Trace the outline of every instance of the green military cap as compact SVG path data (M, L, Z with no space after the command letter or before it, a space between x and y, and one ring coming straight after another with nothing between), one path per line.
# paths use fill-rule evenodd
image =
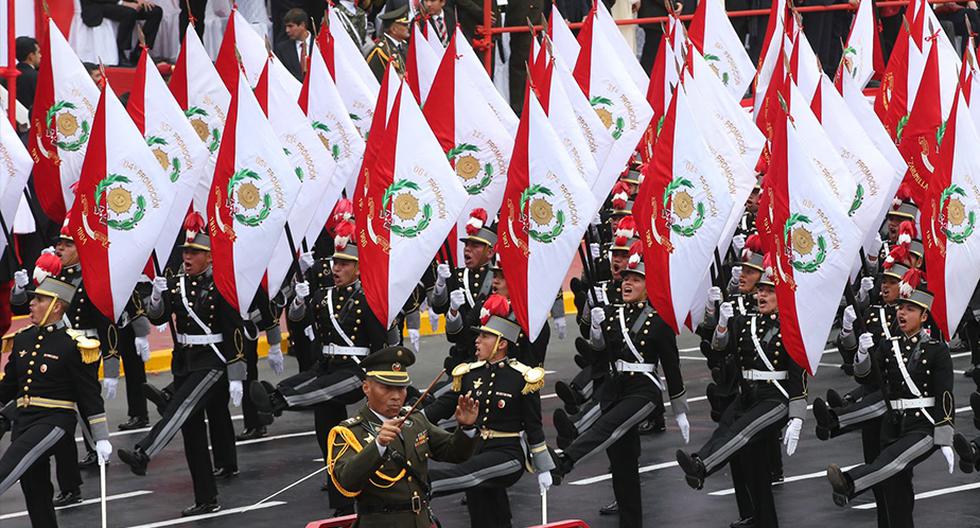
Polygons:
M394 9L387 10L379 16L379 19L386 23L391 23L395 22L407 24L409 21L407 17L408 9L408 5L406 4Z
M391 386L407 386L412 383L406 368L415 363L415 354L409 349L402 346L392 346L368 355L360 364L361 368L365 371L367 378Z

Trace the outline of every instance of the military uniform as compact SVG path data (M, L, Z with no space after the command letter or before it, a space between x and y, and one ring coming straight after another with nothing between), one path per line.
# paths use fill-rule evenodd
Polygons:
M264 289L259 288L248 315L248 320L245 324L246 332L243 348L246 361L246 382L258 381L258 344L259 332L265 332L268 344L272 346L281 344L282 338L279 322L283 307L278 305L274 300L270 300ZM264 433L265 427L260 420L258 411L250 398L243 398L242 406L243 414L243 426L245 431L261 437Z

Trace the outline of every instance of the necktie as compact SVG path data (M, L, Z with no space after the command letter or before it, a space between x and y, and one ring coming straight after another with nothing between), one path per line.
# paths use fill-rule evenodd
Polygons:
M301 70L304 74L307 72L308 52L307 47L307 43L305 40L301 42L300 57L299 57L301 66Z
M445 22L443 16L439 16L435 17L437 34L440 40L444 45L447 43Z

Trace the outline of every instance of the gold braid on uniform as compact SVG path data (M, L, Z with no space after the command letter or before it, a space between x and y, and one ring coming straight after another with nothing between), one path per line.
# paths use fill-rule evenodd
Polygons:
M462 389L462 378L472 370L483 366L486 362L481 360L476 362L468 363L462 363L453 368L452 375L453 379L451 389L454 392L460 392Z
M68 329L68 333L75 341L82 358L83 363L90 364L98 362L102 356L100 348L101 344L99 340L87 337L80 332Z
M348 449L353 449L355 453L361 452L363 448L356 436L351 430L343 426L335 426L329 433L327 443L327 450L328 472L332 481L339 492L346 497L351 498L358 496L362 491L350 491L343 488L334 475L334 467L337 460L346 453ZM379 484L371 478L369 482L375 486L383 489L391 487L405 476L407 470L403 469L394 477L384 474L380 469L374 472L377 477L387 482L387 484ZM335 446L339 451L335 456L334 451ZM337 435L341 436L340 442L337 442Z
M522 394L526 395L537 391L543 388L545 384L545 370L539 367L530 367L521 363L515 359L510 359L508 363L510 367L522 374L525 382L525 386L522 390Z

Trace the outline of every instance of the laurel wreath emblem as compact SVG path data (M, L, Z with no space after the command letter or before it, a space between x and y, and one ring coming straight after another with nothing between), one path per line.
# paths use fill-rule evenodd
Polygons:
M389 186L385 190L382 201L382 207L386 212L387 222L390 222L389 229L394 234L406 238L413 238L419 235L431 224L432 210L431 204L425 203L421 209L422 218L415 224L409 227L397 225L391 222L391 213L389 209L389 205L393 196L398 192L403 190L419 192L421 190L418 184L410 180L405 179L401 179L394 182Z
M179 158L175 156L170 160L171 166L171 170L169 174L170 181L173 183L177 182L181 174L182 169L182 165ZM147 136L145 140L148 147L157 146L165 146L169 144L165 139L160 137L150 135L152 136Z
M686 237L691 237L704 225L705 209L703 202L698 202L695 206L696 217L691 224L685 226L671 221L670 229L680 235ZM679 177L674 179L666 186L662 201L664 210L668 212L668 203L672 195L676 192L686 188L694 190L692 182L688 178Z
M595 109L598 114L600 110L611 115L610 109L604 107L613 107L613 101L607 97L601 96L593 96L589 101L591 106ZM612 130L611 134L615 141L621 138L625 128L625 121L623 117L619 116L615 118L615 120L608 123L603 122L608 128L612 125ZM600 112L600 118L603 116Z
M463 185L469 195L476 195L481 193L492 181L494 170L492 164L487 163L482 167L484 174L478 183L469 186ZM457 158L466 153L478 153L482 150L474 144L462 143L450 149L447 153L447 158L451 163L455 163Z
M942 229L948 240L960 244L964 243L966 239L970 237L974 231L976 220L976 212L972 210L967 213L967 226L962 230L958 232L952 231L949 227L949 217L948 210L951 200L956 196L961 196L965 198L967 195L964 189L955 184L952 184L942 192L940 200L940 217L946 219Z
M247 215L243 213L234 213L234 218L240 223L246 226L253 227L259 226L271 213L272 200L270 193L264 193L262 197L262 207L259 212L253 215ZM227 190L227 196L230 203L234 201L233 195L235 188L238 184L248 180L262 180L255 171L245 168L235 172L228 183Z
M80 133L77 139L73 141L55 140L54 144L63 150L71 152L76 152L88 141L90 133L90 126L88 120L82 120L80 127ZM77 106L73 103L69 101L56 101L49 109L46 114L46 126L50 128L57 113L63 110L77 110ZM69 114L75 116L70 112L66 112Z
M209 153L213 153L220 147L221 132L217 127L210 129L209 135L211 140L208 144ZM197 106L192 106L183 112L188 119L196 116L199 117L208 117L209 115L207 111Z
M865 192L862 184L858 183L857 186L854 198L848 212L848 216L853 216L856 211L860 208L863 203L864 197Z
M549 243L555 240L563 231L565 220L565 216L563 211L560 209L554 213L555 224L550 231L540 231L532 229L528 229L528 236L537 241L543 243ZM520 208L522 219L526 225L530 225L527 219L528 214L526 211L527 205L531 198L539 194L549 197L554 197L554 193L548 188L539 184L534 184L526 188L522 193L520 199Z
M792 267L800 272L809 273L815 272L826 259L827 248L825 239L821 234L817 239L817 244L818 252L814 259L805 262L794 259L790 259ZM811 220L806 216L800 213L792 213L784 225L784 245L790 248L790 236L793 227L799 224L805 225L811 224Z
M110 228L121 231L128 231L133 229L144 218L146 210L146 201L143 195L136 196L136 209L130 217L123 219L106 219L106 225ZM97 184L94 193L94 200L96 204L100 203L104 195L112 185L119 184L133 183L130 179L122 175L110 173ZM108 208L103 208L102 211L108 217Z

